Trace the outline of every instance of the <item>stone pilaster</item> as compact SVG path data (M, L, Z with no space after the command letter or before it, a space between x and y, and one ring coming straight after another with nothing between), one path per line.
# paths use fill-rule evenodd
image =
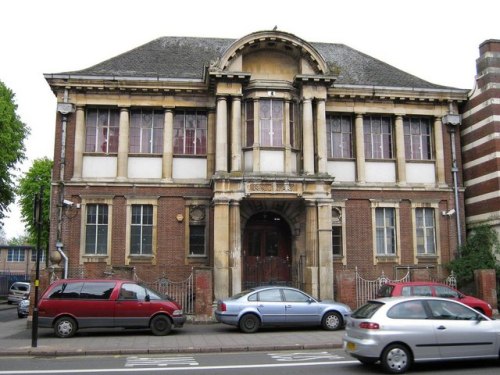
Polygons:
M303 170L304 174L314 174L314 146L313 123L313 118L312 103L311 99L303 99L303 165Z
M227 101L226 97L222 96L218 96L217 99L216 129L216 147L215 151L216 157L216 172L228 172L227 151L227 145L228 141L227 132Z
M229 250L230 246L229 241L229 201L224 199L216 199L214 201L214 229L214 295L216 300L228 297L229 295Z
M318 174L327 174L327 163L328 159L327 152L326 122L325 100L323 99L316 99L316 117L317 131L316 140L317 144L318 164Z
M442 127L442 121L440 117L436 117L434 120L434 130L433 128L435 156L436 164L436 178L438 186L444 186L446 183L445 178L444 155L444 151Z
M317 207L315 201L307 201L306 204L306 232L305 230L307 249L306 250L305 287L306 291L316 297L319 297L319 286L318 263L318 222Z
M319 277L318 284L320 285L319 292L319 298L324 299L333 299L333 274L332 233L332 204L330 200L318 201L318 241Z
M241 160L242 156L241 131L242 127L241 120L241 98L236 96L232 98L231 123L231 139L231 171L242 171L242 162Z
M241 267L242 251L241 234L240 211L240 205L238 201L231 201L229 209L230 213L230 253L231 281L231 295L238 294L241 290L241 277L242 271Z
M163 145L162 174L162 178L167 181L172 181L173 165L173 111L170 107L164 110L164 130Z
M365 152L364 135L363 118L363 114L359 113L356 113L355 118L355 134L356 156L356 179L357 183L363 184L366 182L365 177Z
M126 179L128 176L128 161L129 139L129 109L124 107L120 108L119 141L118 151L117 166L117 179L122 180Z
M74 158L73 175L73 179L78 180L82 178L83 162L83 156L85 145L85 108L79 105L76 109L75 141Z
M404 138L403 115L396 115L395 124L396 157L397 175L397 183L400 185L406 185L406 166L405 145Z

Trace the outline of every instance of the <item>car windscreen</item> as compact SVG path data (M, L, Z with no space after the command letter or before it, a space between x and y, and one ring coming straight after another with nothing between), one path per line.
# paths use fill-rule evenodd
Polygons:
M352 313L351 317L357 319L364 319L371 318L376 311L382 306L383 306L383 303L375 301L369 301L369 302L357 309Z

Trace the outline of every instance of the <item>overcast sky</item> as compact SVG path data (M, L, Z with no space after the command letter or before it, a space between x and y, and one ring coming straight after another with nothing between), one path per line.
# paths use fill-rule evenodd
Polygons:
M309 42L342 43L432 83L467 89L473 88L476 74L475 62L479 55L479 44L488 39L500 39L500 0L478 0L462 2L454 0L317 0L313 1L263 0L240 1L236 0L186 0L180 1L157 0L3 0L1 4L0 29L0 79L14 92L19 116L32 130L26 143L28 160L20 166L22 171L28 171L34 159L46 156L53 159L56 100L42 74L84 69L162 36L216 37L237 39L256 31L269 30L276 26L279 30L291 33ZM3 226L8 239L24 233L24 226L20 221L18 210L14 204Z

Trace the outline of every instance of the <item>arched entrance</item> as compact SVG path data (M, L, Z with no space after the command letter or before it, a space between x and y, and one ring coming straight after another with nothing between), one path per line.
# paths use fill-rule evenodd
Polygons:
M272 284L285 285L291 284L292 280L292 269L291 234L289 226L281 216L272 212L262 212L252 216L248 221L244 230L242 262L242 285L243 289L255 286Z

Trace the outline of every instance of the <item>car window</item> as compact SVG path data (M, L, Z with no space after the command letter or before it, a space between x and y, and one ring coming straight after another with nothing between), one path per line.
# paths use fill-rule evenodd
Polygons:
M74 299L80 297L80 292L83 286L84 282L76 282L72 283L64 283L60 284L53 289L48 297L48 298L53 299Z
M426 319L427 317L422 301L407 301L398 304L394 306L388 311L387 316L393 319Z
M477 320L479 316L475 311L460 304L452 301L428 301L429 306L431 310L433 319L456 320Z
M270 290L265 290L258 293L258 300L262 302L280 302L282 301L281 294L279 289L268 289Z
M115 282L85 282L80 292L80 298L89 299L109 299L113 290L115 286Z
M436 286L435 288L436 296L446 298L459 298L459 296L458 292L448 287L444 286Z
M16 283L12 285L11 290L16 291L21 291L25 292L28 291L29 287L29 285L23 284L18 284Z
M432 296L432 288L429 286L413 286L412 289L412 295L419 296Z
M146 287L144 287L146 290L147 295L149 295L150 300L159 300L168 299L168 297L163 298L159 292Z
M391 297L394 289L394 286L385 284L379 290L377 294L377 297L381 298L382 297Z
M285 300L285 301L290 302L309 302L310 298L306 295L298 291L287 289L283 289Z
M382 304L384 303L374 301L370 301L353 312L352 317L358 319L362 319L371 318L376 311L385 304Z
M141 286L136 284L128 284L126 283L121 285L120 294L119 298L121 299L128 300L135 300L144 301L145 299L146 293L144 287Z

